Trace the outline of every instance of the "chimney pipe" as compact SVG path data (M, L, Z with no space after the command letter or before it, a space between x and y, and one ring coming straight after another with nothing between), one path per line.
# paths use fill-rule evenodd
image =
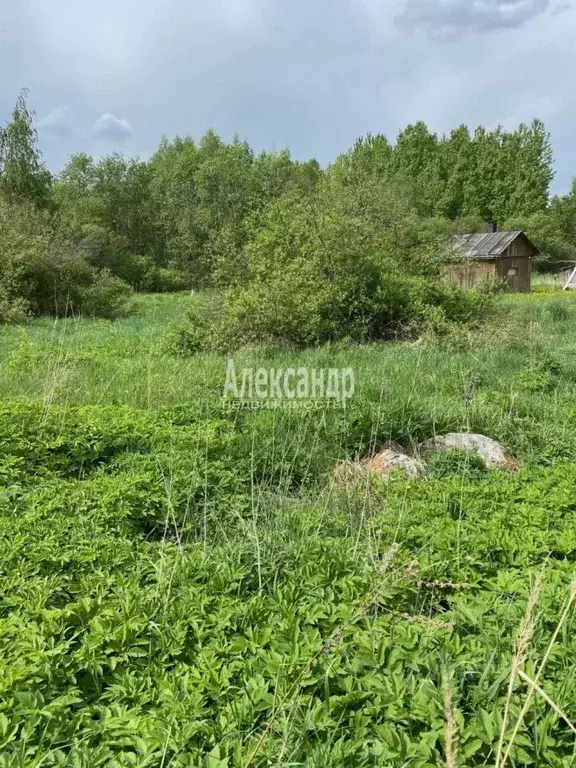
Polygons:
M498 230L497 226L497 222L494 220L492 220L488 222L488 232L491 233L496 233Z

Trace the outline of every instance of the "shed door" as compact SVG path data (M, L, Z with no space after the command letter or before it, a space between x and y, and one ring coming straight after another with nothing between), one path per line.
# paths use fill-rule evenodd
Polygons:
M510 291L518 291L521 289L520 276L520 265L518 260L514 259L508 259L506 265L505 264L507 284Z

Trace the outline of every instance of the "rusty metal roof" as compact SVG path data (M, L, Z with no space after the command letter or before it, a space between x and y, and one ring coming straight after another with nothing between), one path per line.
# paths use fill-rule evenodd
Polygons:
M520 236L525 236L522 231L505 232L470 234L457 235L452 238L452 244L460 253L462 257L474 259L495 259L502 255L509 245Z

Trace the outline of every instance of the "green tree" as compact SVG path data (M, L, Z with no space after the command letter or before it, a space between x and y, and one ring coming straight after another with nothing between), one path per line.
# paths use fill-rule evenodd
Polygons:
M547 209L549 201L549 189L554 175L552 165L553 157L549 135L541 121L535 119L531 125L521 124L515 133L506 135L503 142L503 163L510 173L507 203L503 213L522 217L531 216Z
M190 274L197 285L230 285L245 279L245 261L243 251L249 236L248 221L261 213L270 201L291 190L297 190L304 194L314 189L322 173L316 161L301 164L293 161L288 151L264 152L256 156L247 143L236 138L228 145L212 131L208 131L197 145L190 137L178 138L171 142L165 139L149 163L151 196L161 242L158 259Z
M28 109L27 102L28 91L24 89L20 94L12 113L12 120L0 129L0 194L8 203L24 203L31 202L40 208L49 207L51 200L51 177L43 162L37 146L37 133L33 125L33 113Z
M338 157L330 169L331 174L341 182L349 184L356 184L370 176L387 177L391 176L391 165L393 149L386 137L381 134L369 135L358 138L352 148Z
M461 125L450 133L450 137L444 137L439 146L441 161L446 180L443 193L438 200L436 211L438 215L454 220L468 213L475 213L475 205L470 206L466 192L470 190L475 158L471 134L467 126Z
M410 125L399 134L392 155L391 168L398 179L410 189L414 206L421 216L432 216L436 214L438 206L438 201L443 197L445 186L445 179L441 162L440 141L436 134L430 133L424 122L420 121L413 125Z
M150 186L151 172L148 164L133 159L129 160L116 153L101 159L97 164L89 155L81 154L73 156L62 172L54 188L54 195L58 205L62 225L70 237L78 240L94 266L109 268L118 276L136 286L145 286L147 274L152 270L157 260L157 254L161 250L159 224L152 204Z
M64 233L55 229L52 214L30 203L7 203L0 200L0 322L21 321L28 315L59 315L80 311L108 316L120 313L129 291L128 286L106 270L98 270L89 263L78 243L66 239Z

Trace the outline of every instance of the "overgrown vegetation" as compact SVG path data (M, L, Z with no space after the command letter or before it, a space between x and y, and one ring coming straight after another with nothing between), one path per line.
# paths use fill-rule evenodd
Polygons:
M331 179L322 179L304 199L300 195L285 196L267 206L242 254L242 278L225 295L196 307L177 334L174 348L181 352L233 349L246 344L279 342L302 346L346 339L358 342L379 339L404 338L419 334L431 327L437 329L482 323L494 304L494 290L463 291L439 279L438 253L445 249L446 228L429 223L428 229L411 211L404 200L391 196L388 186L375 179L348 188Z
M3 329L1 338L0 407L0 570L2 577L0 624L0 765L289 766L460 765L570 765L574 755L575 685L574 585L576 448L573 296L507 296L493 325L456 343L358 345L350 341L290 353L263 347L242 352L237 365L352 366L358 388L346 411L258 412L235 410L221 400L227 359L216 356L175 357L165 351L166 324L198 299L194 297L137 297L135 314L112 323L71 317ZM445 454L430 462L430 478L334 489L327 479L339 459L368 455L389 438L411 447L435 434L461 429L482 432L502 441L521 463L518 473L488 470L469 454Z
M163 142L150 161L75 156L57 178L45 171L24 93L9 124L0 130L0 323L0 408L0 766L187 766L197 768L432 766L566 766L575 762L576 442L575 300L571 294L495 296L495 284L465 293L438 280L438 257L451 233L483 227L485 218L520 222L551 259L572 258L574 194L550 201L551 159L548 137L539 121L513 132L458 129L448 137L431 136L423 124L407 127L392 147L382 135L361 140L329 168L293 161L287 152L254 154L245 142L225 143L214 134ZM345 409L250 411L222 398L228 360L220 353L234 349L237 369L353 369L357 390ZM480 432L502 442L511 457L507 471L489 470L474 453L450 452L430 457L425 480L363 478L347 485L333 482L340 461L348 467L394 440L412 454L423 441L450 431Z
M98 269L87 260L80 244L63 238L62 233L55 231L51 216L44 211L40 211L31 205L10 205L0 203L0 322L23 322L31 315L53 315L60 316L81 311L88 315L113 316L120 314L131 291L128 285L106 268Z
M405 128L392 145L383 135L364 137L324 170L315 160L296 162L287 151L256 153L238 138L227 144L210 130L197 143L189 137L164 140L149 161L130 159L116 154L96 160L84 154L74 155L60 173L52 177L42 162L25 92L21 93L11 120L0 132L0 322L19 320L25 315L58 314L69 311L109 315L120 313L130 290L170 292L193 288L234 289L233 298L226 303L224 342L279 337L298 343L349 336L353 338L387 338L424 323L422 316L438 305L449 321L456 298L443 296L436 279L438 257L453 232L484 230L486 219L497 219L501 226L524 228L543 252L543 265L576 260L576 242L574 193L549 200L549 188L553 173L549 137L539 120L513 131L458 128L442 138L430 133L422 122ZM431 310L437 325L444 318ZM422 280L432 284L429 297ZM288 300L284 280L294 295Z
M60 315L82 311L88 314L112 316L121 312L131 288L107 267L90 261L85 242L68 232L55 201L51 176L44 166L36 145L36 135L23 91L17 102L11 122L0 130L0 322L21 322L31 315L53 314Z

